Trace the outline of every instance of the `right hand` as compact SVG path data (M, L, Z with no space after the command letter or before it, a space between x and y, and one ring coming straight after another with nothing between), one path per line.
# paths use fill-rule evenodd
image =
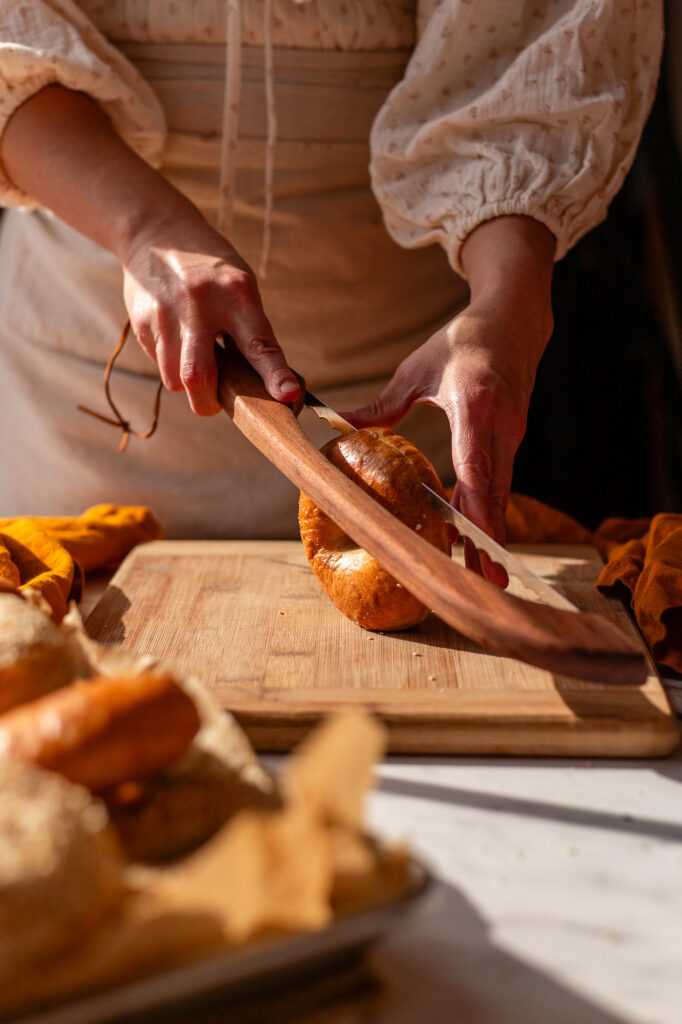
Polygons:
M17 187L40 202L76 230L113 253L124 268L124 296L132 327L143 349L158 363L163 383L171 391L186 391L192 410L201 416L218 413L215 335L227 333L262 378L271 396L281 401L294 401L301 389L286 361L263 309L254 273L225 238L210 226L194 205L124 143L101 108L86 95L53 83L39 90L16 109L0 138L0 156L3 168Z
M212 228L191 205L187 204L179 215L150 225L137 232L122 257L124 273L124 296L133 331L144 350L158 365L163 384L171 392L186 392L192 410L198 415L211 416L222 410L217 398L217 372L214 351L216 334L230 334L239 350L260 375L272 397L289 403L298 397L300 386L275 338L272 327L264 312L254 273L225 238Z

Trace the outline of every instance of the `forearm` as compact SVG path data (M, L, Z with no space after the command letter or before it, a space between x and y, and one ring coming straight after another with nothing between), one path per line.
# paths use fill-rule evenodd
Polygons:
M467 238L462 249L461 258L471 290L471 300L474 307L484 304L504 318L510 318L510 328L516 336L521 331L526 337L530 355L538 361L553 329L551 298L551 286L555 249L555 238L544 225L530 217L518 216L504 216L481 223Z
M13 183L84 235L106 248L123 260L132 242L149 223L172 219L191 204L157 172L132 151L115 131L106 115L97 104L83 94L57 85L51 85L38 92L15 111L0 141L0 159L7 175Z

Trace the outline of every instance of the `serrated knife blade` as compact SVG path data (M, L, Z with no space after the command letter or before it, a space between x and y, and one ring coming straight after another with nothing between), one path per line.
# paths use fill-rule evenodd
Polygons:
M471 540L477 548L483 550L496 562L503 566L507 573L520 581L524 587L533 593L544 603L563 610L580 611L577 607L540 577L535 574L520 560L490 537L467 517L443 499L427 485L422 483L435 510L448 522L455 526L459 534ZM344 434L355 432L356 428L308 390L305 390L304 404L335 429Z
M433 507L445 520L454 525L460 535L466 537L472 541L477 549L483 550L496 562L502 565L509 575L513 576L544 602L558 608L575 611L579 611L576 606L528 568L524 563L490 537L467 517L443 499L427 485L422 482L422 486L427 493Z

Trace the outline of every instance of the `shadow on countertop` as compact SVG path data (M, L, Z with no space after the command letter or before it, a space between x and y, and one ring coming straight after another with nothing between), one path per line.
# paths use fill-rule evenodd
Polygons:
M500 813L518 815L522 817L549 820L566 824L603 829L672 842L682 843L682 824L646 818L636 818L632 815L590 810L580 807L559 805L543 801L427 783L395 778L382 778L379 786L380 792ZM657 762L655 770L682 783L682 763L678 763L671 774L662 771ZM608 761L608 767L621 766L632 767L633 763ZM642 761L637 761L634 765L641 767Z
M438 881L426 907L371 952L365 962L351 961L339 964L333 972L280 987L265 983L257 994L239 998L215 998L210 1002L168 1009L159 1014L128 1018L129 1024L253 1024L455 1024L592 1024L626 1024L625 1019L600 1007L492 943L489 927L471 903L453 887Z

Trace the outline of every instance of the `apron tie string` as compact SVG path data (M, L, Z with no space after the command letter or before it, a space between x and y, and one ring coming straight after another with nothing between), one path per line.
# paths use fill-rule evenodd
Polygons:
M109 406L114 415L110 417L79 404L76 409L122 430L122 435L119 447L120 452L125 451L130 435L134 436L140 439L147 439L153 435L156 430L159 421L160 403L163 386L162 380L159 378L157 385L154 403L153 417L151 425L146 431L137 431L133 429L129 421L124 418L113 399L110 388L110 381L116 360L123 348L130 329L130 319L127 318L118 342L114 351L108 360L105 370L104 385L105 395Z
M258 273L260 278L266 279L271 243L271 227L273 204L274 150L277 134L277 124L274 94L274 75L272 29L272 0L264 0L264 77L267 123L267 132L264 168L264 213L262 246Z
M218 218L218 229L227 237L231 235L234 219L236 163L236 152L238 137L242 63L241 42L241 0L226 0L226 73L223 105ZM264 166L264 192L263 233L258 273L261 280L266 278L271 246L272 220L274 197L274 150L277 139L277 122L274 92L274 71L272 25L272 0L264 0L263 19L264 65L264 78L267 130ZM292 0L297 4L307 3L311 0Z
M231 236L234 216L235 158L237 144L241 83L241 0L227 0L226 21L226 67L222 119L222 138L220 162L218 225L219 231L227 237Z

